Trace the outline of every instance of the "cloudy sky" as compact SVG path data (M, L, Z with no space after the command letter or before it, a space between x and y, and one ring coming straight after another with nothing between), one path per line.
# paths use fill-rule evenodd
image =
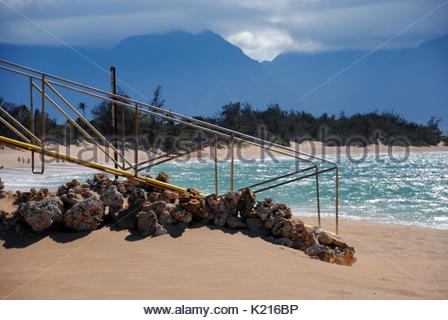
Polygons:
M0 42L28 44L60 44L50 33L67 44L79 46L111 47L127 36L181 30L195 33L205 30L214 31L242 49L248 55L257 60L270 60L280 53L290 51L312 52L345 49L372 49L399 33L401 35L386 43L385 48L399 48L416 46L422 42L448 34L448 0L213 0L12 0L0 0Z

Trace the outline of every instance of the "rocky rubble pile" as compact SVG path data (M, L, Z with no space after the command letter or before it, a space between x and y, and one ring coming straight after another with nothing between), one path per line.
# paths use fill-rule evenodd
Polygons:
M42 188L38 191L37 192L35 188L31 188L29 192L25 192L17 191L15 195L14 194L15 199L14 204L18 204L25 203L29 201L38 201L50 196L49 190L46 188Z
M229 192L221 196L216 195L202 196L198 190L191 188L180 194L172 191L159 189L143 184L111 179L106 174L95 174L93 179L89 179L83 184L73 180L59 187L55 195L44 189L37 191L33 189L29 192L16 193L16 202L21 204L14 214L0 213L0 226L2 230L12 229L19 233L38 232L53 228L63 228L75 231L93 231L104 223L114 228L134 230L143 236L158 236L166 233L171 226L187 227L193 223L200 222L204 224L237 229L260 236L271 242L304 251L308 255L324 261L345 265L351 265L356 261L354 248L349 246L338 237L315 227L308 227L301 221L292 217L291 209L284 204L275 203L270 197L258 202L252 191L247 188L240 191ZM161 172L156 179L169 183L169 177Z

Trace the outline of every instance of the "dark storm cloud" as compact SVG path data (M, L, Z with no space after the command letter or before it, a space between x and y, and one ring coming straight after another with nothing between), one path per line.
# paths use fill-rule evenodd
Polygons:
M121 1L115 0L0 0L0 41L14 43L34 43L56 44L54 39L6 6L18 11L67 43L74 45L112 46L125 37L136 34L159 33L176 30L195 32L211 30L220 34L228 40L242 48L247 54L259 60L270 59L281 52L290 51L303 51L307 52L351 48L372 48L401 30L434 8L446 2L439 0L324 0L281 0L277 1L259 0L183 0L154 0L150 1L136 0ZM410 29L387 46L396 47L415 46L422 42L448 33L448 4Z

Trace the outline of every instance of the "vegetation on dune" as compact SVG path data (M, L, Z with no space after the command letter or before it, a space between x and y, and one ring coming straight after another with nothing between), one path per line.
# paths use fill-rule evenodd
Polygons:
M342 145L351 144L355 141L362 144L375 142L379 140L386 144L390 143L394 138L405 138L411 145L420 146L436 145L443 140L446 145L448 141L443 135L439 127L440 120L432 117L426 125L419 124L405 120L400 115L389 112L374 112L347 116L342 112L339 116L325 114L318 116L302 111L284 110L277 104L268 105L264 110L256 110L248 103L235 102L225 105L217 115L209 117L198 116L194 118L286 145L293 141L314 140L323 141L329 145ZM140 146L146 149L157 147L167 151L187 146L192 144L197 130L155 116L140 113L138 119L140 142ZM102 102L91 107L83 103L78 104L79 111L84 116L87 110L91 115L89 122L108 138L112 137L112 127L111 102ZM77 143L86 140L83 134L72 126L69 122L61 124L47 114L46 119L47 136L62 144ZM117 105L118 121L117 135L126 137L134 135L135 130L135 111ZM26 106L7 102L0 98L0 105L19 122L28 127L30 123L30 113ZM162 98L162 87L157 87L153 94L151 105L161 108L166 108L166 101ZM17 138L15 134L2 124L0 128L0 135ZM39 110L35 110L34 114L35 122L35 132L39 133L41 124ZM93 131L78 117L75 121L87 132L93 136ZM124 118L126 124L124 131L120 121ZM119 90L119 96L128 97L123 91Z
M325 141L329 144L333 143L337 140L343 145L349 143L351 138L358 137L367 142L374 143L377 138L387 144L391 139L401 137L407 139L411 145L420 146L437 145L442 139L442 132L439 127L440 120L432 116L426 125L417 124L406 120L396 113L388 112L374 112L363 114L358 113L348 117L342 112L339 116L324 114L318 116L302 111L284 110L277 104L270 105L264 110L254 110L250 104L237 102L222 107L222 111L218 117L200 118L200 119L252 135L260 135L260 128L264 128L266 137L270 140L274 139L285 145L296 139L302 140L307 139Z

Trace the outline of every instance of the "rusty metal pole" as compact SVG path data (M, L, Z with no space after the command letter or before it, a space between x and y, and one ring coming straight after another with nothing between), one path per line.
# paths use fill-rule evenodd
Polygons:
M339 233L339 171L338 167L336 167L335 172L335 184L336 182L335 194L336 204L335 202L336 214L336 235L340 234Z
M315 175L316 187L316 196L317 206L318 222L318 226L320 229L321 225L321 217L320 202L320 198L319 181L319 175L317 174ZM316 167L315 171L316 173L318 172L318 168Z
M116 107L117 107L115 103L112 103L111 107L112 119L112 131L113 141L113 145L117 150L117 140L116 142L117 135L118 119L117 111ZM114 96L116 93L116 76L115 67L111 65L110 70L111 92ZM117 163L118 161L118 154L115 150L114 153L114 158ZM117 170L118 166L115 162L115 167ZM117 179L118 177L116 174L115 178Z
M137 104L135 104L135 115L134 134L134 158L135 168L134 170L135 172L136 177L138 173L138 151L139 127L139 109L138 111L139 105Z
M30 76L29 80L29 84L30 88L29 87L30 105L30 129L33 134L35 133L34 118L34 108L33 89L33 80Z
M33 154L32 157L33 162L32 165L32 170L33 174L43 174L45 169L45 160L44 153L45 149L46 131L46 126L45 95L45 83L46 85L45 75L42 75L41 79L42 85L41 89L42 93L41 108L41 135L40 140L41 138L41 150L40 154L41 168L41 172L35 171L34 160Z
M42 149L46 148L45 147L46 130L45 105L45 77L46 76L42 75L42 95L41 121L41 135Z
M219 192L218 185L218 160L217 156L218 152L217 150L218 138L215 134L214 152L214 171L215 189L215 193L217 196Z
M122 104L121 106L121 145L121 151L122 155L125 155L125 116L125 108ZM122 160L122 164L124 168L125 166L125 160L123 156Z
M230 191L234 192L234 151L235 143L234 136L232 133L231 138L231 156L230 173Z
M33 134L35 133L34 114L34 108L33 89L33 79L31 76L29 79L29 83L30 89L29 87L30 103L30 129ZM32 171L34 171L35 154L34 151L31 151ZM38 141L33 141L33 143L36 143Z

